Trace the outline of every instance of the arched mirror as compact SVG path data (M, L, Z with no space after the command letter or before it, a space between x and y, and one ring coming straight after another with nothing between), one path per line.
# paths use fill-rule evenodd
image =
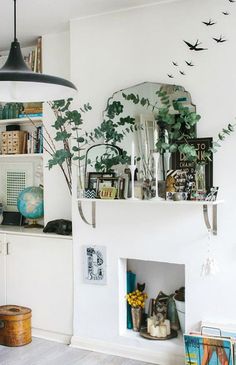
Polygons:
M170 152L169 154L166 147L172 144L172 151L174 148L174 141L181 140L185 137L189 139L196 137L196 125L195 121L196 111L196 107L192 104L191 95L182 86L149 82L145 82L114 93L107 103L107 107L104 113L104 120L112 120L113 125L115 125L117 134L123 136L115 142L130 155L131 151L132 140L135 144L135 154L139 162L137 162L140 178L153 179L151 154L159 148L161 152L160 171L160 176L164 181L169 165ZM186 116L183 112L184 107ZM191 122L191 116L194 118ZM189 123L186 122L189 117Z
M200 118L196 113L196 107L192 104L191 95L182 86L149 82L145 82L116 92L108 99L106 109L103 114L102 123L94 129L92 136L98 136L103 143L89 149L86 156L85 168L86 186L88 190L98 190L98 184L104 175L107 180L107 186L113 186L113 181L108 178L122 178L123 187L126 186L122 194L116 196L126 198L131 197L131 191L136 190L135 195L141 199L148 199L160 195L166 197L165 183L167 172L171 167L171 157L177 151L191 154L192 148L190 144L185 144L186 141L196 137L196 125ZM137 181L134 187L130 188L130 175ZM159 186L155 185L154 181L159 181ZM181 174L181 181L185 180ZM132 165L136 166L132 171ZM95 197L99 197L97 192Z

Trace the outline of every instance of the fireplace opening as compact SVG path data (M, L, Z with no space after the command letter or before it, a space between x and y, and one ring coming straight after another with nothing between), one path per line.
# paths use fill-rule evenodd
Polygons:
M120 299L120 335L141 337L145 340L155 340L178 341L182 342L182 334L185 330L185 265L181 264L133 259L120 259ZM144 308L140 311L132 308L142 306L142 300L145 300ZM130 306L127 301L127 293L131 293L129 297L131 304ZM147 300L142 294L147 293ZM164 341L152 341L155 343ZM141 323L137 322L141 319ZM140 312L142 313L140 318Z

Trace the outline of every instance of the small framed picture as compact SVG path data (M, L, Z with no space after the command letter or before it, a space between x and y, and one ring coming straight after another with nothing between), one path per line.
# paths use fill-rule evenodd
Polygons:
M106 285L107 283L107 268L106 247L104 246L99 246L90 245L86 246L83 246L83 266L84 276L83 274L84 283L94 284L99 285Z
M210 189L210 193L207 195L206 200L207 201L216 201L217 199L217 198L219 187L213 187Z
M107 178L113 178L115 175L115 173L111 173L93 172L89 172L88 175L88 179L87 188L90 190L97 189L97 179L102 177Z
M125 181L125 179L124 178L116 177L106 177L102 176L104 177L98 177L97 180L97 187L96 189L97 197L100 197L100 193L101 189L106 188L112 188L112 187L116 188L116 194L115 198L118 199L124 199Z

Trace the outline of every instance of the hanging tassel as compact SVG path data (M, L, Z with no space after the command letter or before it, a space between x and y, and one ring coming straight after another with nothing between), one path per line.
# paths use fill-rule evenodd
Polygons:
M205 261L202 266L201 272L201 276L209 276L217 274L217 273L219 270L218 264L215 258L213 257L211 244L212 238L212 233L209 229L208 234L208 244L207 257Z

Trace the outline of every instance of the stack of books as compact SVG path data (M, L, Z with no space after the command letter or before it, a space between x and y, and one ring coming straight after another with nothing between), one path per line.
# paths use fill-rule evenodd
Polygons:
M26 116L31 117L42 117L43 113L42 107L42 103L25 103L24 106L23 110L19 115L18 117L21 118L25 118Z
M31 70L38 73L42 73L42 37L38 37L36 46L35 47L28 55L24 56L24 60L28 66Z
M42 126L38 126L34 132L32 133L28 133L27 146L27 154L32 154L43 153L43 133Z

